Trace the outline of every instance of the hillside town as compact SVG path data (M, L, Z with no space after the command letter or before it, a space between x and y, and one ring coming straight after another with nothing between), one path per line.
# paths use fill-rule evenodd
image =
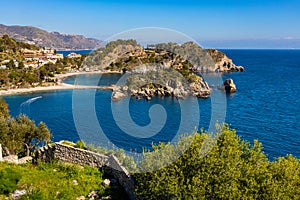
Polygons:
M38 68L46 64L56 64L58 60L62 60L64 58L63 54L56 53L56 50L49 48L44 47L37 50L26 49L22 49L21 52L25 60L21 61L17 60L13 60L15 66L19 68L19 65L23 65L24 68L30 68L30 67L34 68ZM0 64L0 69L6 69L8 64L9 62L10 64L11 60L3 60ZM74 52L71 52L65 57L70 58L81 58L81 55Z

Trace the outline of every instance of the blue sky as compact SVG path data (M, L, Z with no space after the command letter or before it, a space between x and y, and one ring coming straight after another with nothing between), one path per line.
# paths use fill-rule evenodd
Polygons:
M225 47L245 47L245 48L253 46L268 47L276 44L274 48L300 48L300 25L299 21L300 17L300 1L296 0L206 0L188 0L184 1L172 0L151 0L107 1L85 0L59 1L55 0L47 1L36 1L11 0L1 2L1 8L0 23L7 25L32 25L50 31L79 34L100 39L104 39L114 34L125 30L142 27L163 27L177 30L186 34L208 46Z

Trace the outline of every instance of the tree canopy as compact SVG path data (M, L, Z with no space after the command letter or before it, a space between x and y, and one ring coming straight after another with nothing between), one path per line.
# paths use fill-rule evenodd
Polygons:
M0 99L0 143L8 149L9 153L14 155L21 154L25 154L28 156L33 152L36 146L50 142L51 134L47 127L45 123L42 122L41 121L37 127L35 123L32 119L31 121L27 116L21 114L15 118L10 118L8 112L8 107L6 103L3 99Z
M177 153L189 140L193 141L188 149L174 162L170 165L151 172L135 174L137 194L143 199L296 199L300 198L300 166L299 159L289 155L270 161L262 150L262 144L255 140L253 144L246 142L236 135L236 131L229 129L226 124L220 128L218 140L213 143L212 150L204 157L200 157L200 150L204 140L213 137L206 133L197 133L191 136L185 136L179 141L177 145L167 144L160 144L153 147L154 153L146 152L144 158L141 162L141 168L147 171L159 168L165 159L169 159Z

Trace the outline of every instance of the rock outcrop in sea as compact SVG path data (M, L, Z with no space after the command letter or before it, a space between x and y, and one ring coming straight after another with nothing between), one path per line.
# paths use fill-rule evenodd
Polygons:
M240 66L236 66L230 58L224 53L215 49L207 49L208 54L212 57L215 63L215 67L214 71L217 72L245 72L244 67Z
M228 93L235 93L237 91L236 86L233 81L232 79L229 79L225 80L225 81L222 86L222 89Z

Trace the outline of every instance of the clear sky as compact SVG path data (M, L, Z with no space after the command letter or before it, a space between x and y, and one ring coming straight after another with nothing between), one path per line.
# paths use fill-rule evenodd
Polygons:
M1 1L1 6L0 23L7 25L28 25L35 26L50 31L58 31L64 33L70 33L79 34L100 39L104 39L115 33L134 28L145 27L161 27L173 29L184 33L205 44L215 46L233 47L252 45L251 42L267 47L278 43L279 47L287 48L300 46L300 1L296 0L184 0L180 1L176 0L129 0L125 1L93 0L70 0L65 1L53 0L50 1L10 0Z

